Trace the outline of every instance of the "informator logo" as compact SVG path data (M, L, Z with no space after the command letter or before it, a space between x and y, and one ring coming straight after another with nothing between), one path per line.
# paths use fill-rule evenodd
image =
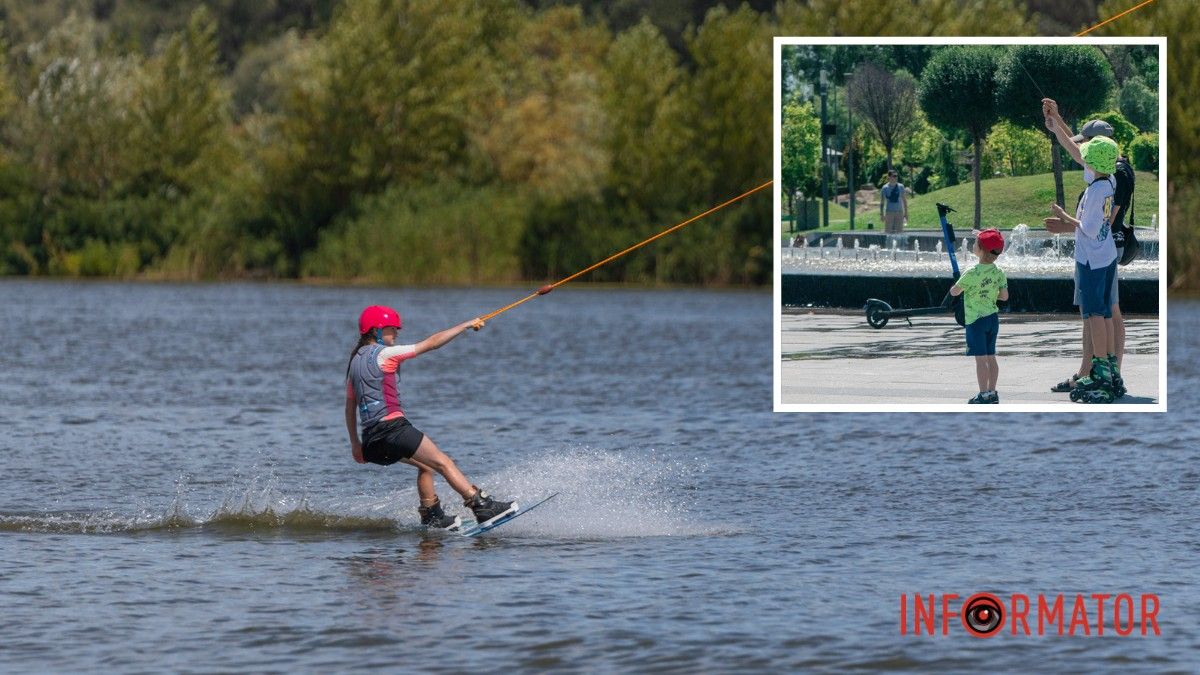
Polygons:
M1156 594L1111 593L1032 595L1017 593L1005 596L981 592L964 596L952 593L901 594L899 606L900 634L906 636L946 636L965 633L976 638L989 638L1002 633L1018 636L1160 636L1158 617L1161 604Z

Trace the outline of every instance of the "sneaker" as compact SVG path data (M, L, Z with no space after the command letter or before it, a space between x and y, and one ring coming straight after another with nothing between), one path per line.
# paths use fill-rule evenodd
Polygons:
M422 526L433 529L443 529L454 530L461 526L461 519L457 516L449 516L444 513L439 500L429 507L418 507Z
M967 401L968 404L984 404L991 403L990 397L987 392L979 392L976 396L972 398Z
M994 390L986 392L987 400L984 402L991 404L998 404L999 402L998 392Z
M495 500L481 490L477 488L475 495L464 501L464 505L470 508L474 514L477 521L480 526L484 525L498 518L514 512L518 509L514 503Z

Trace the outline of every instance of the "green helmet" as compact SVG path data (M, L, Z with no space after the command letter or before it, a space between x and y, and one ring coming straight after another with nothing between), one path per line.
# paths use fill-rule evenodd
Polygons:
M1119 151L1116 142L1109 138L1102 136L1097 136L1080 146L1083 162L1098 173L1111 174L1115 172Z

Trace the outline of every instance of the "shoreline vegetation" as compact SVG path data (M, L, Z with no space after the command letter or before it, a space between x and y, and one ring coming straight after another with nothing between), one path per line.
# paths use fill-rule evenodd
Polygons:
M399 285L365 279L348 279L317 277L297 278L252 276L204 279L171 278L147 275L131 277L83 277L61 276L0 275L0 284L11 282L102 284L169 285L227 285L246 284L305 286L332 288L399 288L419 290L441 289L452 290L486 289L491 290L512 290L515 296L532 293L550 280L501 281L472 283L410 283ZM770 293L772 284L723 284L664 283L624 281L588 281L580 279L555 289L554 293L579 290L587 291L622 290L642 291L751 292Z
M781 1L767 10L717 0L634 11L601 3L500 0L491 3L301 0L295 3L152 3L134 0L29 3L0 0L0 277L94 278L157 281L294 279L310 282L432 286L515 285L562 278L760 183L772 175L772 36L857 33L877 25L902 36L924 34L932 17L907 5ZM584 283L617 282L639 287L754 287L773 283L772 199L757 194L588 275ZM1105 35L1168 34L1171 65L1171 265L1174 283L1200 285L1200 229L1181 217L1200 197L1191 180L1200 123L1186 85L1196 45L1183 37L1200 18L1200 7L1181 3L1150 6L1097 31ZM1089 12L1034 12L1025 0L988 0L989 12L938 14L939 35L1064 35L1128 8L1129 0L1088 0Z

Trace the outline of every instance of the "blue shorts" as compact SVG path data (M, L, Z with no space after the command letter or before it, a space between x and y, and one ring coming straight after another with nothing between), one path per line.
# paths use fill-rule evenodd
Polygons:
M965 326L965 333L967 344L967 356L981 356L996 355L996 343L999 326L998 313L994 313L980 318Z
M1093 316L1100 316L1104 318L1112 318L1112 312L1111 307L1113 303L1112 288L1116 275L1117 260L1115 260L1107 266L1095 269L1076 261L1076 285L1079 297L1079 304L1082 317L1086 319Z
M1114 274L1111 289L1111 298L1110 306L1115 305L1119 305L1119 274ZM1081 296L1079 286L1078 266L1077 266L1074 279L1075 283L1074 295L1072 304L1076 306L1081 306ZM1119 262L1123 248L1117 247Z

